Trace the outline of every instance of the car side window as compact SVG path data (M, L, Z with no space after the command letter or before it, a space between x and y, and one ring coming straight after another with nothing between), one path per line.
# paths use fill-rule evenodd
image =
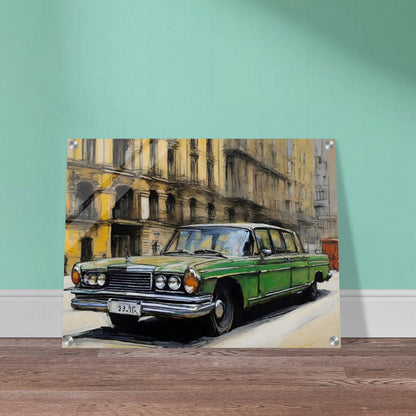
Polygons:
M296 233L294 233L294 237L297 248L297 252L301 253L305 253L305 250L300 240L299 239L299 238Z
M296 245L292 234L287 232L282 232L284 239L287 251L287 252L292 253L296 253L297 251Z
M270 250L272 250L271 242L270 241L268 231L267 229L255 229L255 234L258 245L260 252L265 249Z
M279 231L275 229L270 229L270 234L275 251L275 253L280 253L285 252L285 248L282 240L281 235Z
M242 256L252 256L253 254L254 239L250 233L248 233L246 241L244 243L242 250Z

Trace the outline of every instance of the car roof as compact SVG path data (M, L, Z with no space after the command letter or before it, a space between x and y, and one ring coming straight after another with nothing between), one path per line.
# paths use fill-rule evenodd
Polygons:
M258 228L270 228L289 232L293 232L293 230L288 229L277 226L272 225L263 223L207 223L209 224L203 223L205 224L195 224L182 226L179 228L201 228L216 227L239 228L251 229L252 230Z

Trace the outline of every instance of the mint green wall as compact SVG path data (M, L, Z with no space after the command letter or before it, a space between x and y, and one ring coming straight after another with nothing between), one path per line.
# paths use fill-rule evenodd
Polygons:
M297 0L275 1L248 0L58 1L0 1L0 132L1 213L0 222L0 288L61 288L63 271L66 143L67 137L230 137L337 138L340 245L343 288L416 288L414 169L416 150L416 77L415 30L416 2L373 0Z

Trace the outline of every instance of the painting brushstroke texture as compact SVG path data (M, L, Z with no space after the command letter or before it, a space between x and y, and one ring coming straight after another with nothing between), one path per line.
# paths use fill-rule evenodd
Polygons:
M335 140L315 139L71 139L68 150L65 248L63 333L71 347L274 347L330 347L330 338L340 340L339 284Z

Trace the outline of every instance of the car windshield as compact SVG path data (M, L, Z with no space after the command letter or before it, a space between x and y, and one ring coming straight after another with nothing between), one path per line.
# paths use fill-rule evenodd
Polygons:
M228 227L202 227L200 228L191 228L181 229L175 233L175 235L162 254L191 254L221 256L247 256L252 254L253 241L250 233L247 229L243 229Z

